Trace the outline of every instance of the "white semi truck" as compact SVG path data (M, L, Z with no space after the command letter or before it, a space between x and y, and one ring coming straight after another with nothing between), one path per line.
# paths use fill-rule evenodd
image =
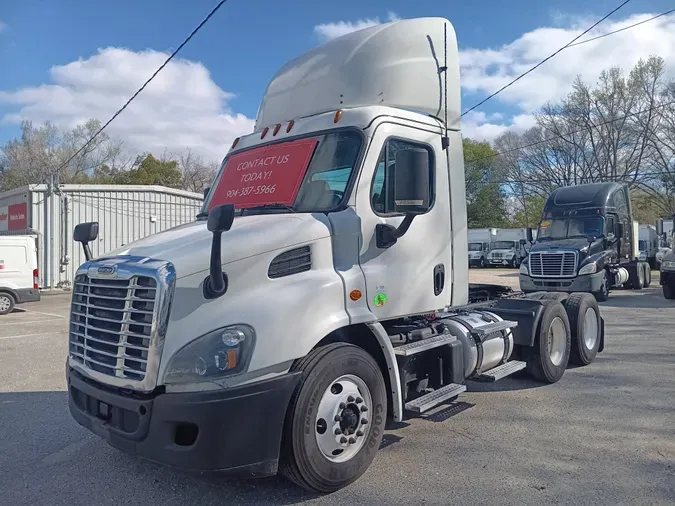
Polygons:
M488 256L488 263L492 266L509 266L515 268L519 266L522 260L526 258L533 239L532 231L525 228L517 228L507 229L501 228L496 230L496 234L493 238L491 250Z
M469 266L473 266L482 268L486 267L488 255L491 249L491 245L496 233L496 228L480 228L476 229L468 229L468 256Z
M78 422L120 450L160 463L192 470L221 470L254 477L281 473L302 487L319 492L332 492L356 480L369 467L380 445L387 420L423 413L462 394L467 379L494 381L521 369L543 383L560 380L569 361L589 365L604 345L604 324L594 299L586 294L533 294L528 298L492 285L468 286L467 231L460 111L459 57L453 26L441 17L392 22L345 35L288 62L272 79L260 106L253 133L234 140L196 221L140 240L94 260L87 244L98 235L98 223L79 223L74 235L83 245L87 261L79 268L73 287L67 374L70 412Z

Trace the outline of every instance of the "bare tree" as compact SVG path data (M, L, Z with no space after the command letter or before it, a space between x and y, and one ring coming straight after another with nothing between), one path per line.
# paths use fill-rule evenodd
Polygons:
M178 165L183 177L183 185L184 189L194 192L201 192L212 183L218 169L218 165L214 163L208 163L204 161L202 157L196 154L189 148L181 153L178 158Z

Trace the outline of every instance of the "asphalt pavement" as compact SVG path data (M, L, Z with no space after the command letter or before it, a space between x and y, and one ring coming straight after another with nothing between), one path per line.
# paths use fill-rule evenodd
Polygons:
M471 383L454 405L442 407L426 418L410 418L386 432L383 446L368 472L353 485L329 496L313 496L278 478L246 481L226 479L217 475L192 475L136 459L117 451L75 423L68 412L65 379L69 295L52 295L0 319L0 503L10 505L229 504L497 504L674 504L675 496L675 301L665 301L658 286L642 291L615 291L601 307L607 330L606 349L591 366L572 369L555 385L542 385L522 378L508 378L493 384ZM495 277L512 278L514 273L493 271Z

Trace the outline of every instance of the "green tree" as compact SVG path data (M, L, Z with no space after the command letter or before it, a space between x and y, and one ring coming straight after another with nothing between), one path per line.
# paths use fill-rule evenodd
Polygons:
M503 227L508 224L505 196L501 184L504 170L500 166L500 160L488 142L480 142L469 139L463 139L463 145L465 168L465 176L467 211L467 220L469 228Z
M524 198L524 204L521 209L516 212L513 217L512 223L513 227L524 228L530 227L535 229L538 225L546 200L546 198L536 195L529 195Z
M116 184L145 185L159 185L174 188L182 188L182 175L178 167L178 162L174 160L161 161L150 154L137 157L135 167L127 171L121 171L117 172L111 171L107 174Z

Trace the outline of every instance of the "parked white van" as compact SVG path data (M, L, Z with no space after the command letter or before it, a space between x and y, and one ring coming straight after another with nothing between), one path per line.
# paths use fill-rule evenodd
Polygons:
M0 315L5 315L11 312L16 304L39 301L40 297L38 282L37 244L35 236L25 235L18 236L9 235L0 237Z

